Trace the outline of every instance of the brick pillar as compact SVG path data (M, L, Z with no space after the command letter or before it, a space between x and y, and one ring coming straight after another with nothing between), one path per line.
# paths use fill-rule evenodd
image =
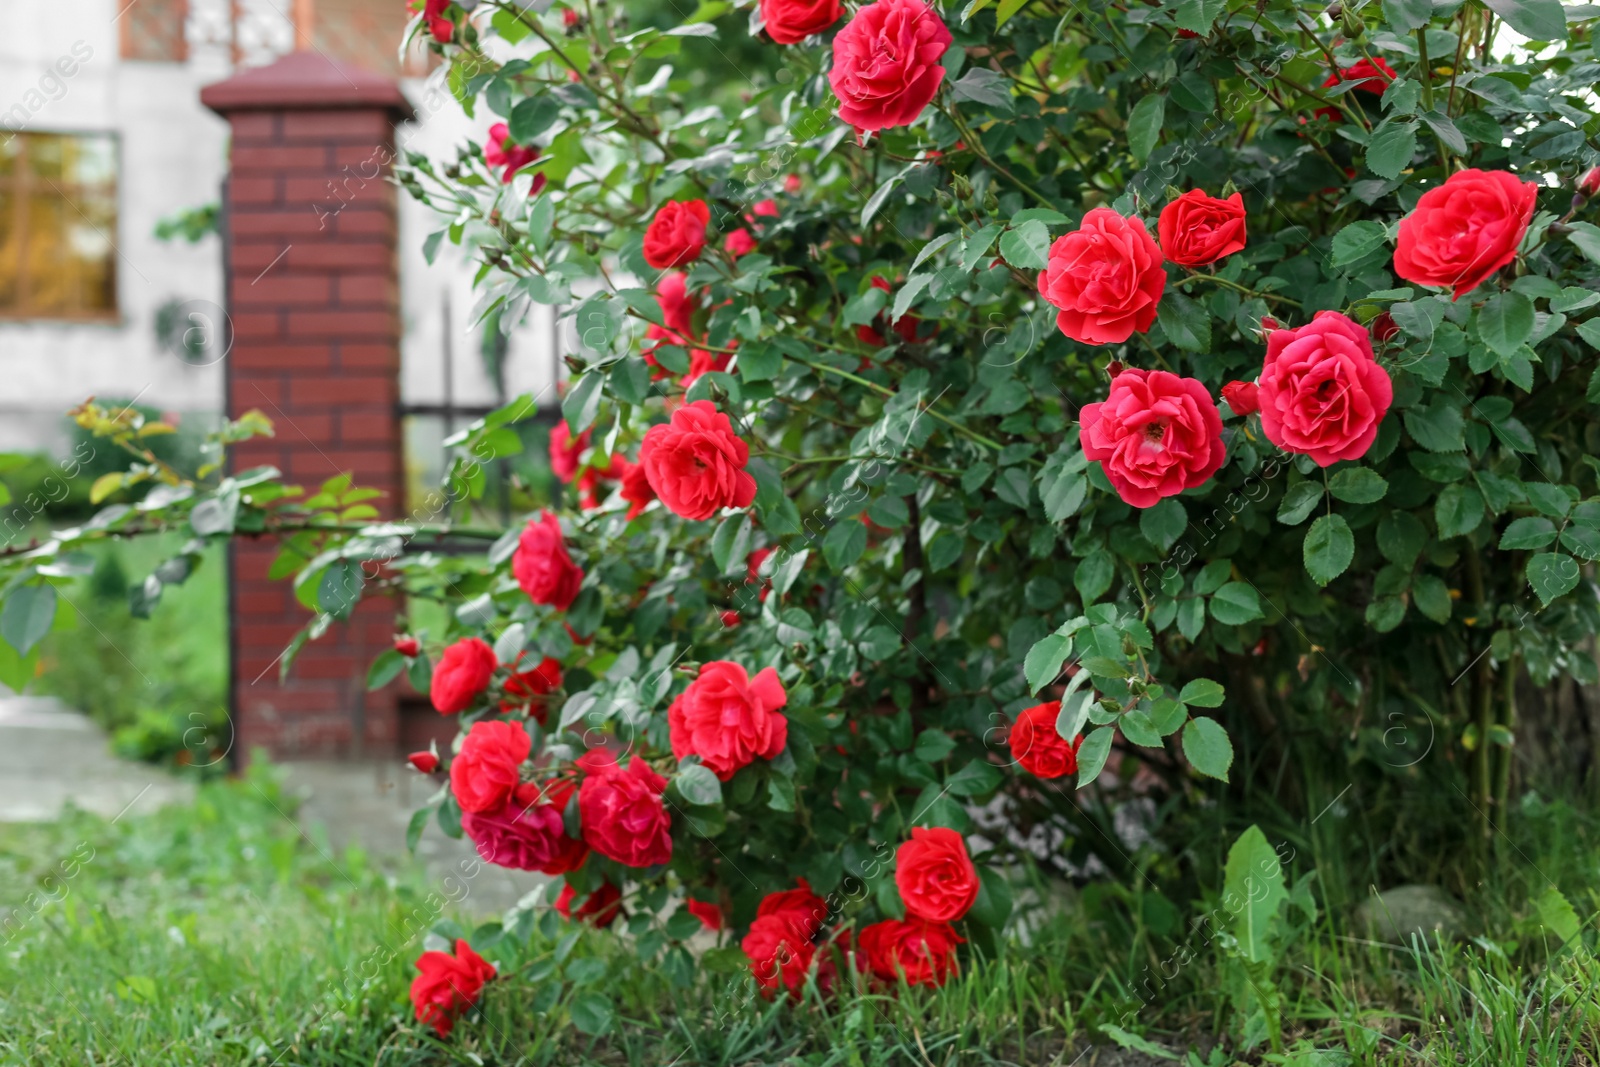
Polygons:
M395 125L413 114L394 80L337 64L316 52L299 52L203 89L201 101L228 120L232 129L231 165L224 206L226 289L235 342L225 364L228 414L260 409L275 423L276 437L239 444L233 452L233 470L272 464L309 494L330 477L349 473L356 484L384 492L373 504L388 518L403 510L403 472L399 398L400 321L395 188L386 181L394 155ZM287 681L279 684L277 661L298 628L311 618L286 581L267 578L279 546L271 539L239 540L230 559L232 684L237 759L259 746L278 756L346 754L394 749L398 732L395 687L369 695L364 678L371 659L390 644L395 625L395 603L384 597L365 600L347 623L334 622L324 637L302 648Z

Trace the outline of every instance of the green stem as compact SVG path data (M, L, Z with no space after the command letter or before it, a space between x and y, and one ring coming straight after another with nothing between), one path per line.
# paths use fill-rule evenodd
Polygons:
M961 118L954 107L941 108L963 135L966 144L977 156L1044 207L1055 211L1056 205L991 157L984 148L979 138Z
M826 372L870 389L885 397L897 395L895 391L850 372L829 365L791 356L794 360L821 372ZM1001 451L1004 446L985 436L969 429L944 415L931 406L922 406L921 410L943 423L959 434L994 451Z
M1271 293L1253 290L1248 287L1215 274L1203 273L1193 273L1173 284L1183 286L1195 281L1209 281L1249 296L1274 301L1298 308L1303 307L1300 302L1290 298Z

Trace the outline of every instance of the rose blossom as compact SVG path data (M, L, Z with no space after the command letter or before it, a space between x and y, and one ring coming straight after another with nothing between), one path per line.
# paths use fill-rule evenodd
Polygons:
M1426 191L1399 225L1394 270L1402 279L1422 285L1452 288L1457 301L1514 259L1535 211L1539 186L1533 182L1523 182L1510 172L1469 169L1454 173L1441 185Z
M1310 456L1321 467L1366 454L1394 397L1389 373L1375 361L1368 330L1339 312L1321 311L1305 327L1277 330L1268 335L1265 362L1259 380L1260 413L1264 435L1282 450Z
M562 418L552 429L549 440L549 455L552 471L562 483L570 483L578 473L580 455L589 445L590 431L586 430L576 437L572 436L567 422Z
M723 507L747 507L755 500L756 479L745 470L749 457L748 445L734 434L730 421L706 399L684 405L673 412L670 423L653 426L645 434L640 451L640 465L644 468L649 486L670 511L688 520L710 519Z
M544 657L537 665L527 671L516 671L515 666L503 686L504 693L500 705L502 711L511 712L525 708L541 725L545 723L548 711L546 698L551 691L560 687L563 678L560 661L552 657Z
M1244 249L1246 245L1245 212L1241 194L1235 192L1226 199L1212 198L1201 190L1193 190L1183 194L1166 205L1159 214L1157 226L1161 251L1167 261L1183 267L1202 267Z
M587 843L602 855L630 867L646 867L669 862L672 852L669 818L661 798L668 781L654 772L643 759L634 757L625 770L605 750L594 750L581 757L577 764L586 772L579 795L582 832Z
M512 559L512 571L519 585L534 603L550 606L559 611L566 611L577 596L583 580L583 571L573 563L567 551L559 521L553 513L546 509L538 520L530 520L522 532Z
M1154 321L1166 281L1161 251L1138 218L1126 218L1106 207L1090 209L1078 230L1058 238L1050 248L1048 267L1039 274L1038 290L1058 310L1057 326L1066 337L1088 344L1121 343L1135 332L1146 332Z
M1585 173L1578 183L1577 188L1578 193L1587 199L1600 194L1600 166L1596 166Z
M1085 405L1081 412L1080 439L1085 456L1099 463L1123 502L1145 509L1168 497L1206 482L1221 466L1225 458L1220 412L1202 383L1167 372L1129 368L1117 375L1104 402Z
M1081 735L1076 736L1070 743L1059 735L1055 727L1062 707L1059 701L1051 701L1022 710L1008 734L1008 742L1014 757L1022 768L1041 779L1051 779L1075 774L1077 769L1077 753L1082 741Z
M423 16L431 35L440 44L452 42L455 27L454 22L446 12L452 0L425 0L422 10ZM415 10L417 5L411 4L412 10Z
M475 722L450 765L450 779L452 793L463 812L485 812L499 807L509 799L520 782L520 771L531 750L531 738L521 726L497 720Z
M873 324L859 324L856 328L856 335L861 342L877 347L884 347L890 343L884 331L889 328L886 312L880 312L875 318ZM893 331L906 343L915 343L918 339L920 319L908 313L893 322ZM873 276L870 282L872 287L892 294L892 288L889 282L879 276Z
M397 635L393 641L393 649L402 656L409 659L417 657L421 652L420 644L417 638L413 636L403 636Z
M623 457L615 455L592 459L578 480L580 507L586 510L598 509L601 503L600 494L602 485L608 482L620 481L625 473L626 461Z
M455 941L455 956L439 951L426 951L416 962L419 973L410 986L410 997L418 1021L433 1026L441 1038L448 1036L457 1017L470 1008L479 998L483 985L496 976L496 969L474 952L465 939Z
M781 986L797 997L813 962L815 949L811 941L811 932L803 928L792 913L785 912L758 917L740 943L741 949L748 958L751 973L764 996L770 998Z
M725 920L721 910L716 904L690 898L686 903L687 911L700 920L704 928L713 932L722 930L725 924Z
M503 804L489 811L462 813L462 828L485 862L511 869L535 871L554 876L576 868L587 855L587 846L567 836L564 829L563 812L566 799L574 789L570 781L557 779L545 791L532 783L521 783Z
M564 884L554 904L555 909L564 919L582 921L602 929L610 927L621 914L621 891L607 881L587 896L575 911L571 906L577 894L570 884Z
M536 146L520 146L509 140L509 126L504 123L498 123L490 127L488 140L484 150L484 160L490 170L504 168L502 184L510 184L517 172L540 158L540 149ZM538 194L546 185L546 176L541 172L534 176L531 189L532 194Z
M897 852L895 881L908 914L934 922L947 922L964 916L977 898L980 884L977 872L969 856L962 836L954 830L941 827L931 828L913 827L910 840L901 844Z
M817 932L829 914L829 906L824 900L813 892L806 879L798 878L797 888L768 894L758 905L757 917L786 916L809 937Z
M1321 84L1321 88L1332 88L1343 82L1358 82L1355 90L1381 96L1395 77L1395 72L1382 57L1376 57L1371 61L1364 59L1329 74ZM1323 107L1317 109L1313 114L1338 122L1344 121L1339 107Z
M455 714L471 706L476 697L487 688L492 674L499 664L492 648L482 640L474 637L461 640L447 647L433 670L430 683L430 698L433 705L441 714Z
M695 681L671 703L668 714L672 752L680 761L694 754L723 782L730 780L736 771L757 759L772 759L782 751L787 742L787 718L775 709L783 707L788 698L775 669L769 666L750 678L743 667L727 660L704 663Z
M912 124L933 99L946 73L938 62L954 39L939 14L920 0L878 0L859 9L849 23L835 36L829 81L840 103L839 118L864 132Z
M648 265L659 270L685 266L696 260L704 247L710 215L706 201L696 199L689 201L670 201L660 206L646 229L643 246L643 255Z
M793 45L832 26L840 18L841 6L838 0L760 0L760 11L765 30L775 43L782 45Z
M740 258L755 250L758 243L746 228L741 227L729 233L725 239L724 246L727 252L735 258Z
M1260 410L1259 388L1255 382L1232 381L1222 387L1222 396L1234 415L1243 417Z
M941 986L948 976L956 972L955 946L965 941L947 923L913 919L905 921L891 919L868 926L859 933L858 946L873 974L880 979L893 982L903 975L908 985Z
M630 522L644 511L648 504L658 498L651 487L642 463L628 463L623 475L620 496L631 505L625 518Z
M686 274L679 272L673 272L664 276L657 285L656 296L666 330L687 334L690 330L692 316L697 302L688 295Z
M408 762L419 772L425 774L433 774L439 766L439 758L434 752L424 750L413 752L407 756Z

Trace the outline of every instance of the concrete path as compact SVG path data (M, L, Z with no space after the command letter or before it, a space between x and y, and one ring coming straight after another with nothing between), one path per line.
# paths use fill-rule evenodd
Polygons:
M342 762L305 761L281 763L287 792L302 802L291 815L310 846L326 851L337 864L347 846L356 845L380 868L395 872L419 870L429 886L459 910L478 918L499 915L549 878L534 873L504 870L480 862L470 841L447 839L434 822L426 828L415 858L406 851L405 834L412 811L436 791L439 779L424 779L401 760ZM5 696L0 697L0 822L36 822L57 819L68 803L110 819L153 810L164 804L190 802L196 786L149 765L121 760L111 753L105 734L91 720L50 698Z

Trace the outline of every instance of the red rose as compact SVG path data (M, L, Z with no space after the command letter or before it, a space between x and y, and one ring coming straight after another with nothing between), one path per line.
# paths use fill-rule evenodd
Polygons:
M672 752L679 761L695 754L722 781L727 782L741 768L758 759L772 759L782 751L787 742L787 718L775 709L783 707L788 698L775 669L767 666L751 679L741 665L726 661L704 663L695 681L671 703L668 715Z
M689 369L680 381L681 386L686 388L704 374L716 371L725 371L731 362L731 353L713 353L703 349L691 348Z
M559 688L562 683L562 674L560 661L552 657L544 657L538 665L527 671L513 671L504 684L504 694L500 706L502 711L509 712L525 708L541 725L545 723L548 712L547 702L544 698L553 690Z
M1264 367L1258 380L1262 428L1266 438L1285 451L1308 455L1321 467L1362 456L1369 449L1394 396L1389 375L1374 359L1370 336L1362 326L1337 311L1321 311L1304 327L1276 330L1268 336Z
M739 258L757 249L757 243L748 230L742 227L729 233L725 239L724 246L727 252L735 258Z
M566 549L559 521L553 513L546 509L538 520L530 520L521 534L512 561L512 571L519 585L534 603L550 606L559 611L566 611L578 594L584 576L583 571L573 563Z
M431 774L438 769L439 759L437 755L430 751L418 751L410 754L407 758L409 763L419 772L425 774Z
M669 862L672 852L670 821L661 797L668 781L654 772L641 758L632 759L625 771L608 751L594 750L577 761L586 774L579 791L582 832L586 841L600 854L630 867L646 867Z
M1193 190L1183 194L1166 205L1160 213L1157 226L1161 251L1167 261L1183 267L1202 267L1244 249L1246 245L1245 212L1241 194L1236 192L1226 199L1211 198L1201 190Z
M1255 382L1233 381L1223 386L1222 395L1234 415L1242 417L1250 415L1260 409L1259 388Z
M1383 312L1374 318L1369 326L1369 332L1373 338L1381 342L1386 342L1392 339L1400 333L1400 327L1389 312Z
M1205 483L1220 467L1225 460L1220 413L1205 387L1199 381L1166 372L1129 368L1113 379L1106 401L1085 405L1080 414L1080 440L1086 458L1101 462L1103 470L1123 501L1137 508L1151 507L1161 499Z
M664 276L657 285L656 298L662 314L664 326L671 331L686 334L691 330L691 320L697 302L688 295L686 275L681 272L673 272Z
M446 13L451 0L425 0L422 10L423 17L430 33L438 43L449 43L453 38L455 26L453 21ZM417 10L418 6L414 1L410 6L410 10Z
M487 689L491 675L499 664L491 647L480 638L465 638L444 649L438 664L433 669L430 686L430 697L434 707L442 714L455 714L470 707L478 695Z
M1579 181L1577 187L1578 193L1586 198L1593 197L1600 193L1600 165L1589 170Z
M731 609L721 612L720 619L725 628L732 628L738 626L742 620L739 612Z
M563 813L566 799L573 790L570 781L557 779L545 792L531 782L519 785L505 802L491 811L479 812L466 811L462 817L462 827L484 861L505 868L540 872L552 876L562 874L581 865L588 852L587 846L567 836L564 829Z
M658 498L651 487L642 463L628 463L622 479L621 497L630 504L626 518L629 522L643 512L648 504Z
M935 922L947 922L964 916L978 897L980 882L961 835L952 829L913 827L910 840L902 843L897 852L895 882L908 912L913 916Z
M488 140L484 152L485 163L491 171L503 167L502 184L509 184L517 172L540 158L540 150L535 146L520 146L509 140L509 126L504 123L498 123L490 127ZM546 185L546 176L541 172L534 176L531 191L537 195Z
M711 401L699 400L674 410L669 424L654 425L646 433L640 449L640 465L644 468L649 486L670 511L688 520L710 519L723 507L747 507L755 500L756 480L744 469L750 456L747 444L734 434L728 416L717 411Z
M956 972L955 946L965 941L948 924L912 919L907 921L889 920L868 926L859 933L858 946L873 974L883 980L893 982L903 975L908 985L941 986L948 976Z
M780 913L756 918L739 946L747 957L752 975L764 995L770 998L781 986L797 997L813 962L815 949L811 941L811 932L801 928L790 913Z
M786 193L792 196L797 196L803 187L803 182L799 175L791 173L784 178L784 189Z
M1051 779L1075 774L1077 769L1077 753L1082 741L1081 734L1069 742L1058 734L1056 726L1061 707L1060 701L1051 701L1022 711L1008 733L1009 746L1017 763L1030 773L1042 779Z
M829 905L812 891L806 879L799 878L797 888L768 894L758 905L757 917L784 916L791 920L808 938L819 930L829 914Z
M456 1018L470 1008L479 998L483 985L496 976L496 969L473 951L467 941L458 939L455 944L456 956L440 951L425 952L415 963L420 973L410 985L410 996L418 1021L433 1026L441 1038L449 1036Z
M648 265L659 270L685 266L696 260L702 251L710 218L709 208L705 202L699 199L690 201L669 201L659 208L648 226L644 237L643 254Z
M1135 332L1146 332L1154 321L1166 281L1160 250L1139 219L1123 217L1109 208L1090 209L1078 230L1058 238L1050 248L1048 267L1039 274L1038 291L1059 310L1057 326L1067 337L1088 344L1121 343Z
M589 894L574 912L572 905L576 892L570 884L565 884L554 905L555 910L564 918L571 920L575 917L580 921L587 922L598 928L609 928L621 914L621 892L617 887L607 882Z
M410 636L396 636L393 643L393 647L396 652L409 659L417 657L420 653L420 644L417 638Z
M1329 74L1321 84L1321 88L1332 88L1343 82L1357 82L1356 91L1382 96L1397 73L1379 56L1371 61L1364 59L1352 65ZM1342 121L1342 113L1338 107L1324 107L1316 110L1315 115L1337 121Z
M587 430L576 437L572 436L566 420L562 419L552 429L549 441L549 455L552 471L561 482L570 483L578 473L580 455L589 445L591 431Z
M884 331L889 328L886 313L880 312L871 325L861 324L856 327L856 335L861 342L877 347L884 347L890 343ZM893 331L906 343L915 343L918 339L920 319L910 314L901 317L893 323ZM880 276L874 276L870 283L873 288L892 293L892 286Z
M600 486L606 482L619 481L624 474L626 461L622 456L613 455L592 460L579 477L578 484L581 508L592 511L600 506Z
M483 813L498 808L511 798L520 781L521 766L531 752L531 738L521 726L503 721L491 720L474 723L449 769L452 793L463 812Z
M646 327L645 338L646 343L641 346L641 358L651 369L651 380L658 381L671 377L671 371L661 365L656 356L656 350L663 345L681 346L686 347L692 343L692 339L651 323Z
M878 0L859 9L853 18L834 38L830 83L840 103L839 118L860 130L869 131L908 125L915 121L933 98L946 74L939 62L954 38L936 11L919 0Z
M746 221L753 225L760 226L759 219L764 218L776 218L781 214L775 199L767 198L754 204L751 211L745 215Z
M581 15L570 7L562 10L562 15L564 27L571 29L577 26L581 21Z
M840 18L841 8L839 0L760 0L760 10L765 30L775 43L782 45L793 45L832 26Z
M773 545L751 551L747 558L747 585L754 584L759 588L759 599L764 603L771 591L771 583L769 579L762 577L761 570L767 559L775 553L776 549Z
M1514 259L1535 211L1539 185L1522 181L1509 172L1469 169L1454 173L1442 184L1423 193L1412 212L1400 221L1393 269L1401 278L1417 284L1453 288L1455 300L1468 293Z
M721 910L716 904L697 900L691 898L686 903L687 911L700 920L705 929L715 932L724 928L725 921Z

